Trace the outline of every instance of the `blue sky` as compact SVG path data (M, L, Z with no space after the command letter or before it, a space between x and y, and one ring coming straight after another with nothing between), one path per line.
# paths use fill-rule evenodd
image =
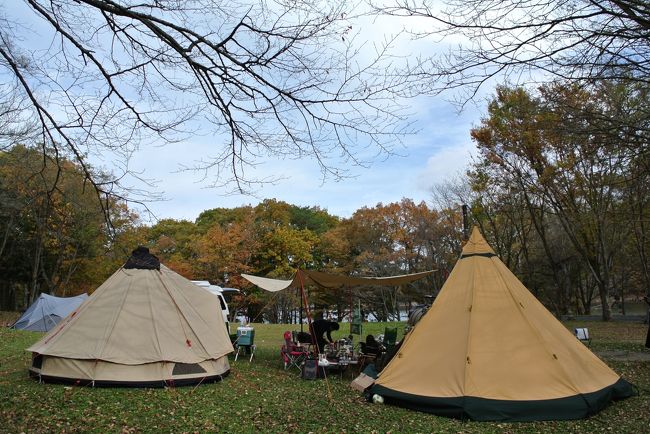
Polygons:
M341 181L327 180L323 183L318 165L313 160L271 159L256 159L256 166L246 174L250 177L263 178L267 176L282 177L282 181L257 188L255 196L227 195L225 190L207 187L209 180L204 180L201 173L179 170L181 166L191 166L201 157L209 157L220 139L205 134L171 144L143 143L130 159L129 168L144 178L156 181L156 190L164 196L164 200L147 203L155 218L140 210L144 221L151 222L158 218L169 218L194 220L202 211L217 207L234 207L257 203L261 200L271 198L302 206L319 206L340 217L348 217L361 207L372 207L380 203L389 203L408 198L418 201L430 201L430 190L432 186L460 173L466 168L474 148L468 132L481 119L481 106L467 105L462 113L458 113L457 107L445 100L455 95L444 95L436 97L421 97L407 101L417 133L403 138L404 148L394 148L395 155L376 159L370 167L348 167L352 176ZM389 35L398 33L405 22L393 18L355 21L354 26L360 40L378 44ZM12 9L34 30L24 36L31 48L37 47L46 52L51 41L47 27L40 20ZM394 50L406 59L412 56L427 54L444 46L425 41L413 41L403 38L394 44ZM96 166L111 169L112 158L109 153L99 154L92 160ZM410 21L408 25L429 26L428 21ZM135 188L143 187L134 181Z
M365 206L372 207L379 203L391 203L405 198L429 202L431 187L464 171L474 151L469 134L471 128L479 122L481 115L479 107L469 106L461 113L457 112L456 107L440 98L420 98L417 102L420 108L414 117L419 132L404 139L404 148L396 149L396 155L375 161L370 168L352 168L353 177L336 182L332 180L322 182L319 170L315 162L308 160L260 160L255 174L281 175L285 178L276 184L263 186L257 190L256 196L226 195L224 190L208 188L198 172L178 172L179 164L191 165L193 158L186 150L191 148L193 153L205 146L200 143L181 143L143 149L136 153L131 163L132 169L145 171L146 177L156 179L158 188L165 195L165 200L147 204L157 218L168 218L193 220L204 210L219 207L233 207L257 203L262 199L272 198L301 206L319 206L340 217L349 217L358 209ZM207 145L204 152L209 152Z
M261 177L268 175L285 177L279 183L258 188L255 196L224 195L224 190L208 188L200 173L185 172L177 173L179 164L192 165L191 155L210 153L210 144L198 142L167 145L163 148L144 149L134 156L132 163L134 169L144 170L147 177L157 179L159 188L164 194L166 201L148 203L149 207L156 217L194 220L201 211L217 207L233 207L249 204L257 204L260 200L272 198L301 206L319 206L340 217L349 217L360 208L395 202L404 198L429 202L431 186L464 172L474 151L469 130L480 122L484 103L482 99L493 91L487 86L478 98L476 104L470 102L459 114L457 106L448 101L455 94L445 94L434 97L419 97L407 102L418 133L403 138L404 147L395 149L395 155L378 159L368 168L355 167L350 169L354 177L336 182L332 180L322 182L319 169L314 161L278 160L258 160L254 175ZM395 17L363 21L353 26L359 29L359 39L378 44L389 35L398 33L406 23ZM394 45L395 51L407 58L443 49L443 44L434 45L429 41L412 41L403 36ZM408 20L410 28L425 28L430 24L426 19Z

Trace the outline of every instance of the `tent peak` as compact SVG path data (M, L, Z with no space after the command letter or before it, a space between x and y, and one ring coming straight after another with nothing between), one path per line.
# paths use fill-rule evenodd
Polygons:
M124 269L137 269L160 270L160 262L158 258L154 255L150 253L148 248L143 246L139 246L133 250L131 256L123 266Z
M465 256L477 254L488 254L495 255L494 251L487 242L481 233L478 227L474 225L471 235L469 239L463 248L462 252L462 256Z

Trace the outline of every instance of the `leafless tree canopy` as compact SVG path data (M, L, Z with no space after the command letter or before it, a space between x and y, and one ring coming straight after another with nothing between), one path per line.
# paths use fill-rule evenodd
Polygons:
M459 87L466 98L475 96L478 89L491 78L533 81L548 76L572 80L615 79L632 79L648 82L650 75L650 3L644 0L449 0L441 2L426 0L398 0L375 5L375 11L396 16L418 18L419 25L412 35L418 38L426 38L437 44L446 41L448 51L424 64L420 75L428 78L433 91Z
M213 141L212 155L195 155L199 167L205 169L214 185L228 185L239 191L248 191L257 181L245 171L262 156L317 159L324 177L344 177L343 165L366 163L358 157L368 152L389 153L405 126L394 98L402 91L405 79L390 73L390 60L386 50L390 42L380 46L357 43L345 2L316 1L210 0L25 0L0 7L0 72L3 82L13 84L17 99L27 106L40 131L39 143L79 162L100 194L125 194L119 177L102 182L94 177L88 158L100 156L122 162L123 175L129 173L128 158L143 142L182 141L199 134Z
M30 140L34 132L36 126L29 116L30 112L29 107L29 103L22 98L20 94L14 86L5 84L0 86L0 151L5 149L5 146L22 141Z

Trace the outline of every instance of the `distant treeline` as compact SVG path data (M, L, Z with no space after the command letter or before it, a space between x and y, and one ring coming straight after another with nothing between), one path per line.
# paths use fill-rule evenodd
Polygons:
M438 292L458 258L462 244L461 203L469 204L471 224L477 224L502 260L554 314L589 314L593 304L603 304L603 319L610 319L610 305L617 299L644 295L650 287L649 238L650 211L649 100L642 86L614 84L579 87L559 83L533 91L520 88L499 88L482 122L470 132L479 152L463 177L432 187L431 202L418 204L409 199L357 210L350 218L339 218L318 207L301 207L270 199L253 206L205 210L194 222L165 219L152 226L141 225L137 216L117 199L102 209L95 191L85 184L81 169L61 156L43 161L42 152L20 144L0 152L0 310L24 309L41 292L67 296L92 291L124 262L133 248L144 244L169 267L189 278L243 289L233 304L255 319L276 322L296 322L299 300L296 293L264 294L239 278L244 273L287 279L297 267L365 276L383 276L437 269L432 277L401 288L359 288L330 291L308 288L315 312L329 311L343 319L352 303L360 302L364 312L382 320L405 319L398 313Z

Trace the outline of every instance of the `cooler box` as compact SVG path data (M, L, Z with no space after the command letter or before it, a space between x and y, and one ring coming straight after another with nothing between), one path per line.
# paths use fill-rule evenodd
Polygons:
M237 328L237 345L242 346L250 346L254 344L254 339L255 331L253 327L245 326Z

